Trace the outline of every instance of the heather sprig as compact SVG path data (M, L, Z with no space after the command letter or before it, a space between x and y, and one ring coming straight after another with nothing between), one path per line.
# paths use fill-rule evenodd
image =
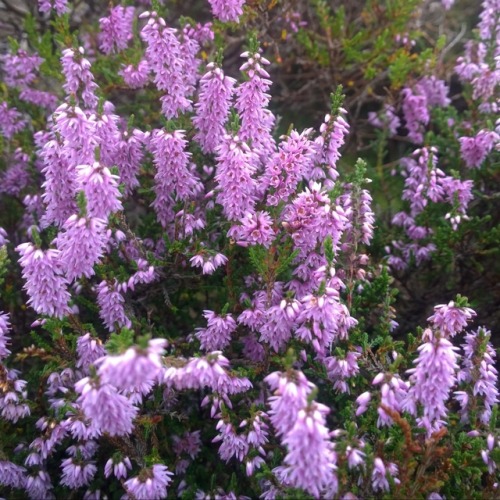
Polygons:
M26 18L26 37L2 58L4 74L0 110L1 153L0 274L0 379L0 483L3 495L155 498L262 497L367 498L375 496L438 498L473 497L478 484L486 497L498 494L498 376L495 366L494 333L471 324L482 317L490 292L473 296L474 310L461 295L449 303L439 291L459 288L454 275L466 270L459 285L472 289L494 274L494 267L478 281L469 278L494 251L497 234L493 212L483 219L490 229L479 236L475 215L497 199L493 173L497 155L498 17L491 1L483 2L478 28L455 66L462 88L449 79L449 47L439 40L430 50L413 28L419 17L413 1L394 0L395 21L391 10L329 9L325 3L216 1L170 6L159 0L93 5L87 15L76 2L39 0L42 16ZM445 253L454 258L444 280L438 273ZM390 246L389 267L384 264L383 246ZM418 318L428 318L427 329L417 328ZM396 303L396 286L403 290Z

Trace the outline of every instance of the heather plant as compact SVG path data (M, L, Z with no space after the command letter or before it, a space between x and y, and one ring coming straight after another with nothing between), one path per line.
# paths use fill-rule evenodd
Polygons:
M398 261L369 255L377 224L370 157L353 159L342 153L351 132L350 106L341 85L331 89L329 108L318 128L295 129L272 110L272 61L253 27L261 5L238 0L210 1L199 7L214 20L206 23L170 15L168 1L114 4L93 24L72 25L73 3L39 1L40 12L50 18L48 31L38 31L35 17L26 19L27 44L11 41L10 52L4 55L0 124L3 176L0 261L0 491L8 498L299 498L497 498L500 457L497 372L490 331L475 320L481 316L462 295L444 298L422 325L402 340L393 336L398 320L393 273ZM495 61L497 17L482 15L479 36L490 44L480 62L466 54L465 64L486 64L469 72L470 135L462 121L451 123L447 88L432 75L406 84L407 73L400 73L402 111L409 136L417 150L402 162L404 209L397 218L411 240L430 238L436 218L424 225L429 212L445 204L444 223L457 232L473 198L472 182L440 167L442 151L474 173L487 169L498 140L490 118L496 111L495 83L474 82ZM382 149L396 129L399 110L388 107L371 121L381 130L375 146ZM430 239L426 246L405 241L392 245L418 261L439 246ZM227 46L236 32L245 34L237 71L227 61ZM456 128L446 142L437 132L442 122ZM487 1L484 12L497 12Z

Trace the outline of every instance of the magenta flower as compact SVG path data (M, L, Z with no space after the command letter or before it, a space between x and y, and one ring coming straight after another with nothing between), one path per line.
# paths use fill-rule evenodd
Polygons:
M143 349L136 347L132 347L128 349L122 355L107 355L96 362L98 369L98 373L102 382L110 384L119 389L125 391L135 391L139 390L144 386L152 386L162 371L163 365L162 358L167 342L165 339L154 339L149 341L147 349Z
M155 190L156 196L153 206L161 223L165 228L173 219L171 210L174 199L186 201L193 198L204 189L192 167L191 154L186 151L188 142L185 137L185 131L177 130L172 133L168 133L163 130L154 130L150 141L149 148L153 155L155 166L157 170L155 176Z
M0 396L0 404L1 416L5 419L14 423L23 418L30 415L30 409L26 402L27 396L27 392L26 388L27 382L18 378L18 373L14 370L5 370L5 378L4 387Z
M26 469L13 463L9 461L4 460L0 460L0 484L4 486L15 488L24 488L26 481Z
M310 180L317 180L326 177L322 167L326 166L328 174L330 178L329 182L334 181L338 178L337 163L341 156L340 149L344 144L350 127L343 116L347 113L345 109L340 108L337 116L326 115L323 123L320 128L321 135L316 139L315 143L316 155L314 160L317 168L311 170L306 177Z
M420 145L423 141L423 135L424 127L428 124L430 117L428 107L427 98L423 95L414 94L410 88L404 88L402 92L403 98L403 102L402 107L406 124L406 128L408 129L408 138L413 142Z
M448 339L433 334L427 329L424 333L428 340L418 348L419 356L414 362L415 368L408 370L411 386L402 407L413 415L417 414L416 404L420 403L423 407L423 416L417 419L419 426L424 427L429 435L433 432L440 429L445 423L444 419L448 412L445 404L449 397L450 391L457 379L456 374L458 368L457 362L458 356L455 351L459 349L454 347Z
M427 105L433 107L447 107L451 102L448 96L449 90L446 86L444 81L438 79L434 76L428 76L420 79L415 86L417 93L426 97Z
M2 312L0 312L0 362L11 354L11 351L6 347L10 342L9 332L11 327L10 324L9 314Z
M335 254L339 249L339 244L347 219L342 208L338 205L334 206L320 184L311 182L310 187L299 193L292 203L285 207L282 217L284 227L290 232L296 248L300 251L299 258L305 258L317 247L318 243L323 242L329 235L332 239L332 244Z
M185 80L186 70L186 64L180 43L176 36L177 30L167 27L165 22L162 18L158 18L156 12L146 12L139 17L150 16L140 35L146 44L146 58L154 76L154 83L159 90L167 93L161 97L162 111L168 119L176 117L181 113L190 109L191 101L186 97L194 93L194 88Z
M434 307L434 314L427 319L434 327L440 331L441 335L450 338L459 333L467 326L469 320L471 320L476 315L475 311L467 307L457 307L454 301L450 301L447 305L439 305Z
M405 185L402 198L409 201L411 209L410 214L413 218L423 211L429 200L435 202L441 202L445 200L445 194L443 183L445 176L444 172L437 167L438 157L438 150L434 147L429 148L424 147L414 151L412 158L403 158L401 162L405 179Z
M264 419L268 419L269 417L265 412L259 411L248 421L246 420L242 421L239 427L242 428L244 427L248 429L247 434L247 443L257 450L261 455L265 456L266 453L263 447L268 441L269 427Z
M245 246L260 244L268 248L270 247L276 235L276 233L273 227L273 220L267 212L261 211L254 213L246 213L244 217L240 219L240 225L232 226L228 233L228 237L234 239L238 245Z
M300 305L298 301L293 301L289 302L284 300L278 305L272 306L263 312L262 324L256 325L256 329L260 334L260 339L270 345L276 353L282 350L291 337L292 331L296 326L295 318L300 310Z
M63 141L64 149L68 161L73 169L75 165L90 163L94 160L95 150L99 143L97 135L96 116L92 113L83 111L81 108L62 104L57 108L53 114L54 123L53 132L60 135Z
M74 445L68 447L66 451L68 455L75 458L80 457L85 460L89 460L94 457L99 447L97 441L90 440L85 442Z
M110 13L108 17L102 17L99 21L101 31L98 37L99 47L104 54L109 54L113 52L119 52L123 50L127 47L129 41L132 37L132 28L135 10L135 7L125 7L118 5L110 9Z
M235 330L237 326L236 323L231 314L219 315L212 311L204 310L204 317L208 320L207 328L197 328L196 337L200 340L201 348L207 351L211 351L222 350L230 343L231 335Z
M17 148L11 158L6 155L6 159L10 166L0 175L0 193L6 193L14 196L18 196L28 184L30 180L30 174L28 170L29 166L29 156L23 152L21 148Z
M125 184L125 196L130 195L135 188L139 186L139 182L137 178L144 156L143 146L146 140L146 134L135 128L131 133L125 131L121 140L117 141L114 156L114 162L117 166L119 171L120 183Z
M202 442L200 436L200 431L196 431L192 432L185 432L182 437L173 435L173 448L176 455L179 456L183 454L187 454L191 459L195 459L201 450Z
M124 327L131 328L131 322L126 315L123 304L124 304L125 300L119 290L118 284L115 278L114 282L110 282L102 281L97 287L97 300L100 310L100 316L109 331L114 331L117 325L119 328Z
M222 266L227 263L228 259L223 254L217 253L213 255L208 254L206 251L202 251L191 258L190 261L192 267L202 267L202 274L210 275L214 273L217 268Z
M30 243L25 243L18 246L16 249L21 255L19 262L23 270L23 278L25 282L24 288L27 292L29 297L28 304L32 306L38 314L45 314L61 318L69 312L69 308L68 304L70 297L67 287L68 283L66 279L63 275L63 268L60 261L60 251L52 249L44 251L35 247Z
M472 40L468 40L465 44L465 51L464 55L457 58L457 64L455 68L456 73L458 74L462 81L469 81L473 80L475 76L482 72L488 70L488 66L485 62L485 58L488 49L483 42L476 42Z
M118 189L118 176L111 174L110 170L99 162L95 162L91 165L81 165L77 166L77 181L85 194L87 205L87 211L90 216L107 221L110 214L123 209L120 199L121 195Z
M400 119L396 113L394 106L385 104L384 105L380 113L370 112L368 114L368 122L372 125L378 128L387 129L391 136L395 136L401 124Z
M94 364L96 360L106 355L106 352L100 339L92 337L89 332L78 338L76 352L77 350L78 359L76 363L76 367L82 370L87 375L90 365Z
M230 422L227 423L220 419L216 427L219 433L212 441L212 443L222 442L219 451L219 455L223 461L228 462L233 456L242 462L249 451L249 445L246 439L246 436L241 434L240 435L236 434L234 427Z
M69 11L69 7L67 6L68 0L38 0L39 9L41 13L51 12L49 11L53 8L59 16Z
M56 95L49 92L29 88L25 88L19 93L19 98L24 101L47 109L47 110L52 111L57 107L58 98Z
M26 477L25 488L30 498L41 499L50 498L51 494L49 492L53 487L49 474L43 470L38 470L40 471L30 473Z
M213 153L220 142L225 133L224 126L227 120L231 103L231 99L234 91L235 79L224 75L223 71L213 63L207 64L207 71L200 81L200 88L198 101L195 105L195 115L193 118L193 124L197 130L194 139L199 142L204 153Z
M124 484L125 490L134 498L138 500L160 500L167 497L167 488L172 480L170 476L173 475L165 465L157 464L150 468L142 469L138 476L127 480Z
M123 79L126 85L132 88L137 89L142 88L148 84L149 80L150 68L149 64L147 60L142 60L135 66L131 64L126 66L118 73Z
M251 387L251 383L245 378L239 378L229 375L226 370L229 366L229 362L218 350L208 354L204 357L196 358L191 358L183 367L178 367L170 366L165 370L163 378L164 383L169 387L173 387L178 390L189 389L197 389L207 387L224 395L247 391Z
M245 0L208 0L210 4L212 9L212 13L219 19L224 22L232 21L233 22L238 22L240 17L243 13L243 7L245 3Z
M356 408L356 416L358 416L362 414L368 410L369 404L371 400L371 392L367 391L363 393L356 399L357 410Z
M252 176L255 172L255 168L252 164L252 158L250 152L250 148L237 136L224 135L221 143L217 148L217 166L215 178L218 185L219 191L217 195L217 202L222 205L225 216L230 220L235 220L240 219L247 213L251 213L254 211L256 183Z
M105 477L108 478L113 474L117 479L124 479L128 476L128 472L132 467L131 460L127 457L123 457L118 453L106 462L104 472Z
M15 107L9 108L8 103L4 101L0 103L0 132L8 141L17 133L25 128L27 120L23 119L21 112L20 114Z
M464 353L461 370L458 373L458 380L472 385L472 393L463 391L455 391L455 398L461 403L462 409L462 415L464 420L468 420L469 404L469 400L477 408L478 395L482 401L480 415L481 422L488 426L490 420L493 406L499 401L499 392L497 387L498 381L498 374L495 364L496 352L489 341L492 333L480 327L477 331L465 334L465 342L462 346Z
M91 420L92 424L92 429L97 433L107 433L111 436L123 436L131 433L133 429L133 421L138 412L137 407L133 406L129 399L118 393L114 386L106 383L86 377L75 384L75 391L80 394L76 403L80 404L86 418Z
M347 307L339 301L337 292L331 291L324 295L318 296L310 294L302 297L301 301L303 305L296 321L301 325L296 331L295 335L302 340L311 343L316 351L322 356L334 341L347 338L348 330L358 322L349 315Z
M316 498L320 498L323 492L328 488L329 492L335 494L338 487L338 481L335 473L336 465L336 456L333 445L329 438L329 432L326 426L326 416L330 410L325 406L314 402L298 412L296 421L293 426L286 434L283 439L283 444L287 445L287 454L284 459L285 468L282 473L288 484L294 487L303 489Z
M390 463L386 466L380 458L376 457L374 461L374 467L372 471L371 482L372 480L372 487L375 492L379 491L388 492L390 491L390 487L388 479L388 475L392 476L393 480L396 484L400 484L400 480L396 477L395 477L398 473L398 468L396 464Z
M62 144L56 140L51 140L45 143L39 154L43 162L44 167L42 171L45 175L45 181L42 185L44 192L42 196L46 206L46 212L43 217L43 224L55 223L61 227L71 215L77 212L77 207L75 199L75 195L77 186L76 181L76 171L72 166L67 156L66 151Z
M137 284L147 284L153 282L157 277L154 266L149 266L147 261L139 258L135 262L138 270L131 276L126 284L122 283L122 290L126 285L126 289L134 290Z
M382 384L380 392L380 405L377 410L379 415L377 423L377 427L384 426L389 426L393 425L393 420L382 407L383 406L396 412L401 413L403 409L403 405L407 396L410 385L401 379L399 375L395 374L390 374L379 373L375 378L372 383L374 385Z
M99 148L100 159L100 163L104 165L116 165L115 159L116 151L122 135L119 129L120 125L120 117L116 114L114 105L108 101L102 102L102 110L95 115L95 138ZM86 163L93 164L93 161L79 163Z
M87 108L95 109L98 99L95 93L98 87L90 70L91 66L90 62L83 57L85 52L82 46L76 51L70 48L62 50L62 56L61 61L63 73L66 81L63 87L66 92L76 97L80 97Z
M37 54L30 55L24 50L20 49L14 54L7 54L2 56L4 81L7 86L21 90L28 88L36 80L39 69L44 60Z
M338 391L344 393L348 393L350 392L348 383L345 381L359 373L359 368L357 360L361 355L361 352L350 351L346 353L344 358L333 356L326 357L322 361L326 368L329 379L333 381L333 387Z
M343 248L349 248L352 244L356 244L360 241L366 245L370 244L373 237L375 219L375 215L371 206L372 202L372 198L368 190L355 187L349 183L344 186L344 193L339 197L338 201L341 205L347 217L347 222L345 230L345 236Z
M444 190L446 194L447 200L454 208L454 213L457 214L453 216L449 212L444 218L449 218L453 229L456 229L462 218L463 219L468 219L466 214L469 203L473 198L472 190L473 186L473 181L469 180L462 181L459 179L455 179L447 175L442 181Z
M73 458L68 458L62 461L61 466L63 472L60 483L65 486L69 487L71 489L76 489L89 484L97 471L97 468L93 462L87 462Z
M207 22L203 24L199 23L195 25L186 25L184 29L188 36L197 40L200 45L206 44L208 42L214 40L215 35L213 29L213 22Z
M64 223L63 230L57 237L55 241L57 247L60 252L59 259L62 267L69 282L74 280L83 276L89 278L95 274L94 265L98 263L103 256L108 240L108 236L106 230L105 221L94 217L80 217L73 215Z
M271 160L265 162L265 171L261 179L262 185L261 190L267 188L270 192L267 197L267 204L273 206L277 205L281 201L287 201L289 197L295 193L299 182L305 177L313 157L315 151L314 144L310 139L312 129L306 129L300 134L294 130L289 135L282 139L278 152L274 153Z
M309 382L303 373L299 371L294 371L289 373L283 374L279 372L273 372L264 379L274 392L268 400L271 410L268 412L272 423L278 436L286 436L295 424L299 411L307 406L307 398L315 386Z
M462 137L459 139L460 143L460 149L461 155L465 163L468 168L479 168L493 148L500 140L498 134L492 131L481 130L475 137Z
M269 75L262 66L271 64L258 53L245 52L240 56L249 59L239 69L247 74L248 80L240 84L236 91L236 102L235 106L241 119L241 124L238 135L244 141L263 159L262 164L267 160L268 156L276 150L275 143L271 133L274 126L275 117L268 108L270 97L268 91L272 83L269 79Z

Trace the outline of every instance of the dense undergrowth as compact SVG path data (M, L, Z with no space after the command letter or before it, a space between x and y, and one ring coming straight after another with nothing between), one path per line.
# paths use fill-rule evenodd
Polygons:
M490 0L477 5L402 0L342 2L212 0L187 2L76 2L41 0L31 9L13 9L22 27L2 57L0 92L0 306L0 493L7 498L422 498L494 498L498 496L499 437L495 329L498 325L499 159L500 3Z

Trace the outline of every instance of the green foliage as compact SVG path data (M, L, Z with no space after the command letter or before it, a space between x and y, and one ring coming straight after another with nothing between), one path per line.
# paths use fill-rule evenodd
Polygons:
M105 346L107 351L111 354L120 354L126 351L130 347L134 345L135 336L133 331L123 327L119 333L111 333L110 337Z

